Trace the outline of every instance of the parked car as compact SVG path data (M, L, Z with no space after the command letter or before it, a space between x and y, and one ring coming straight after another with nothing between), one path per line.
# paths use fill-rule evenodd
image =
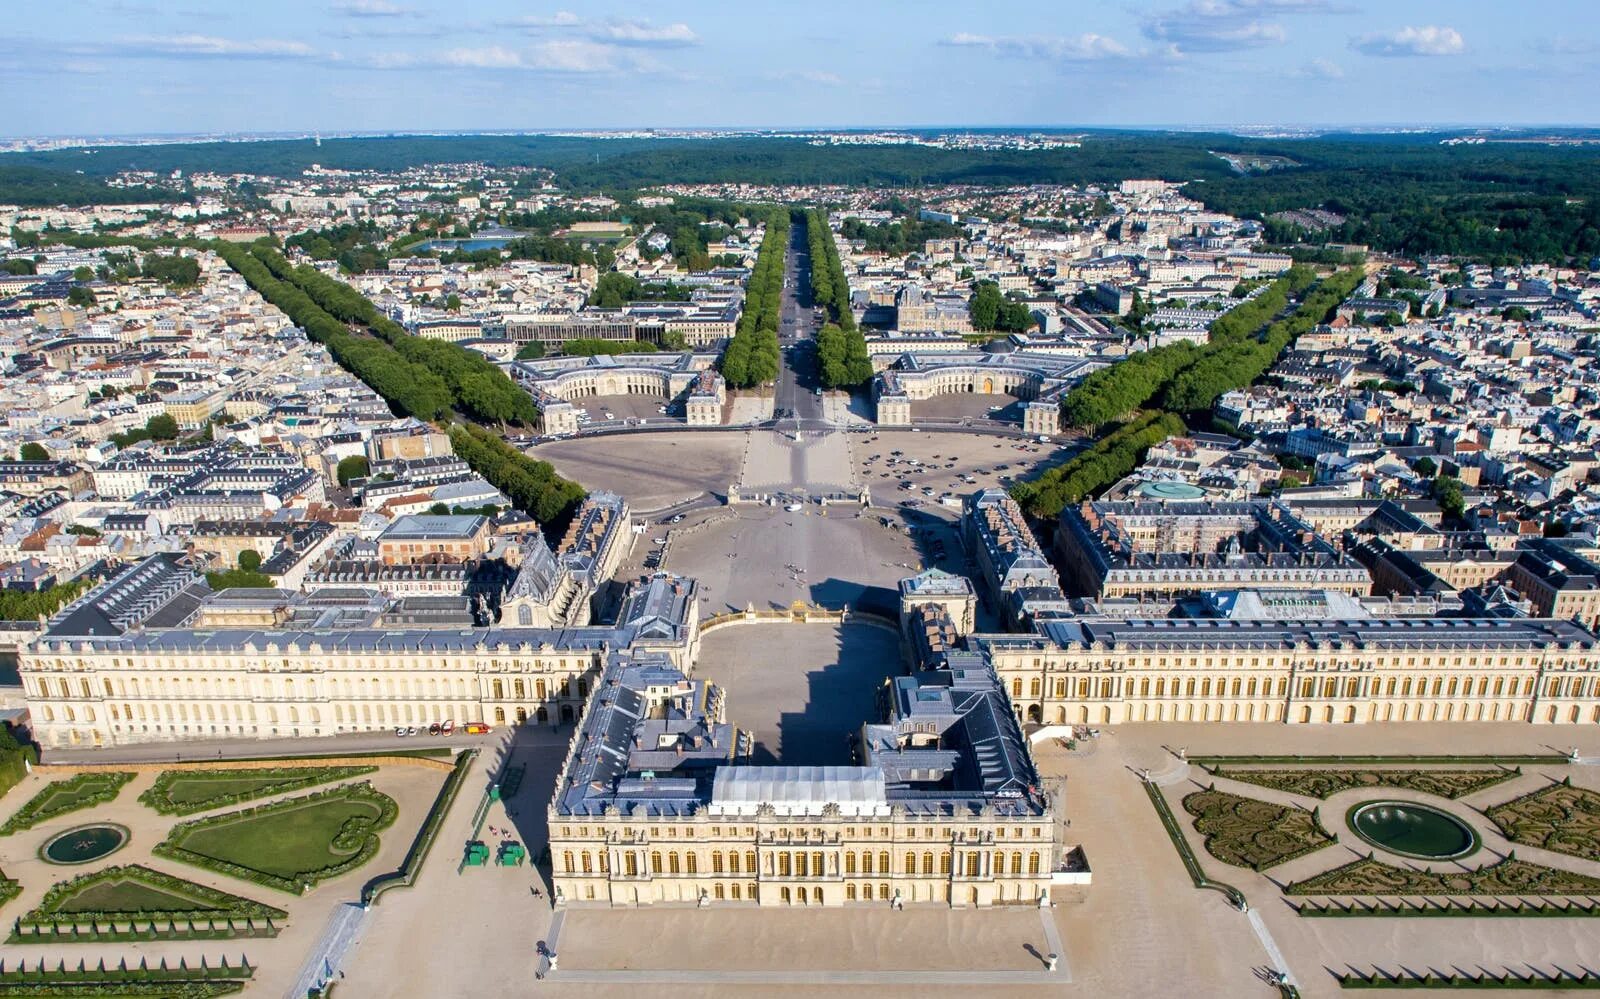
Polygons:
M428 728L428 734L431 736L435 736L440 735L442 731L442 727L440 723L435 722L430 724Z
M472 735L485 734L489 732L491 727L488 724L480 722L475 722L471 723L467 723L464 727L465 734Z
M398 737L403 737L407 735L407 731L404 726L395 727L394 734Z

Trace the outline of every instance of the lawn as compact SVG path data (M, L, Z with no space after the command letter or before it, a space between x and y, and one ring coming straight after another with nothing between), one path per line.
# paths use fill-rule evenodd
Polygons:
M89 887L62 902L54 911L62 913L99 912L166 912L215 910L215 906L133 880L99 882Z
M333 798L302 804L266 815L249 816L190 833L177 844L188 851L292 880L302 872L314 871L348 858L355 850L340 851L332 844L345 822L354 817L378 818L382 810L372 802Z
M251 771L237 770L164 771L140 797L141 802L163 814L184 815L302 789L319 784L346 779L375 771L376 766L282 767Z
M135 777L132 772L90 772L50 783L29 800L0 827L0 835L6 835L29 828L59 816L113 800L123 786Z
M299 892L305 885L342 874L370 860L379 846L377 832L392 823L398 811L394 800L364 784L355 784L179 824L156 849L156 853L286 891Z

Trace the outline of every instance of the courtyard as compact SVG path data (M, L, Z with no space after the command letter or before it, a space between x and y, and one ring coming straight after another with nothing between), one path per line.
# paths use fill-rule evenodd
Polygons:
M867 624L747 624L722 627L703 638L696 674L711 680L726 690L726 715L735 726L753 733L756 748L749 762L760 765L852 766L851 742L865 722L879 720L876 698L885 678L904 673L897 633Z

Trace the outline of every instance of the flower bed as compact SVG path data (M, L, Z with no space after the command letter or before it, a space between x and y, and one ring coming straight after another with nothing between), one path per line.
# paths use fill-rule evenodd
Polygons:
M50 783L25 804L0 827L0 837L30 828L61 815L114 800L123 786L134 778L134 772L109 772L86 773Z
M153 785L139 796L139 801L163 815L186 815L298 790L324 783L343 780L375 772L378 767L368 766L288 767L252 770L168 770L158 775Z
M1600 896L1600 879L1519 860L1513 854L1493 864L1471 871L1400 868L1378 861L1369 856L1285 887L1287 895L1399 896Z
M1485 769L1463 770L1437 769L1237 769L1218 767L1211 770L1214 775L1294 794L1325 799L1336 793L1355 788L1396 787L1454 799L1480 791L1520 775L1520 769Z
M1488 809L1485 813L1511 841L1546 849L1593 861L1600 861L1600 795L1586 789L1572 786L1569 778Z
M107 867L53 886L34 909L15 921L11 942L40 942L60 940L171 939L220 939L241 936L275 936L279 930L273 921L287 918L286 911L139 865Z
M1324 847L1335 841L1321 827L1315 814L1300 808L1269 803L1216 790L1212 788L1191 793L1182 800L1183 807L1193 816L1196 830L1205 836L1206 850L1222 862L1260 871Z

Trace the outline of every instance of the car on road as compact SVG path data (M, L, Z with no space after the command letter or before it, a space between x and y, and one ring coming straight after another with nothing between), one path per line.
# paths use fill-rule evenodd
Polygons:
M428 728L428 734L431 736L436 736L441 734L442 726L436 722L430 724Z
M798 503L790 503L785 506L785 510L788 512L799 512L802 508L802 504Z
M490 725L480 722L473 722L465 724L464 729L465 734L470 735L487 734L491 729Z
M604 419L609 421L615 419L614 414L610 412L606 412L602 414Z
M658 546L666 544L667 539L663 537L652 538L652 543Z
M684 520L684 514L676 514L670 519L670 523L676 524Z
M396 737L405 737L408 733L404 726L399 726L395 728L394 733Z
M445 736L449 736L453 734L455 727L455 723L453 719L447 719L441 726L441 734Z

